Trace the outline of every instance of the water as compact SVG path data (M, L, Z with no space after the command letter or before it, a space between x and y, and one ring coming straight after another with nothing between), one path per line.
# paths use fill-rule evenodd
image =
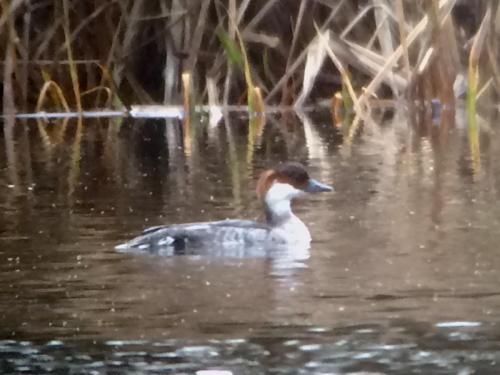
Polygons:
M76 122L41 127L30 121L17 123L12 137L4 130L1 141L5 146L0 159L0 373L145 374L173 374L223 370L238 374L271 373L283 374L350 373L379 374L497 374L500 370L500 285L500 230L498 141L487 133L482 138L481 171L472 165L469 155L466 128L425 123L414 129L403 118L390 113L380 117L378 128L366 128L351 146L343 143L341 134L325 116L274 115L268 118L262 130L255 123L249 136L247 119L236 114L214 129L204 123L191 126L190 139L184 140L177 120L159 121L86 120L81 129ZM146 227L166 223L233 218L257 218L260 213L253 189L260 170L281 160L303 161L316 179L335 185L335 193L316 195L295 205L297 214L308 224L314 240L308 256L295 259L284 256L162 256L125 254L114 251L114 246L133 237Z

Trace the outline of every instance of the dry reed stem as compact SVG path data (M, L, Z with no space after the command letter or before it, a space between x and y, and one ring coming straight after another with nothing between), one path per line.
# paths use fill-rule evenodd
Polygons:
M56 82L51 80L47 80L42 87L42 88L38 97L36 108L36 112L43 112L43 106L47 93L49 89L53 88L52 94L58 99L63 106L66 112L70 112L71 111L62 90Z
M105 92L108 93L108 101L107 99L108 106L112 105L114 97L118 102L116 106L118 108L123 108L124 106L116 92L117 91L115 86L110 72L107 67L101 64L96 64L101 72L101 77L99 85L96 87L102 87L110 90ZM95 103L95 107L99 107L101 89L97 95ZM108 83L109 87L105 85L106 81Z
M386 26L388 19L387 15L391 14L388 9L386 12L387 14L385 18L384 17L384 22L381 22L376 24L376 28L368 43L364 46L368 49L377 49L374 45L376 41L380 38L380 35L382 31ZM383 5L380 6L375 8L376 11L379 8L383 9L387 9L387 7ZM346 40L345 38L342 39Z
M238 17L237 13L236 0L229 0L228 4L227 15L227 28L229 37L231 40L235 40L236 34L237 22L234 22ZM231 89L231 85L234 71L230 61L227 61L227 72L224 84L223 105L227 106L229 102L229 97Z
M500 67L498 62L496 58L497 53L495 53L495 52L491 46L492 45L488 45L487 48L488 56L492 71L493 78L495 85L496 92L500 95Z
M493 78L489 78L483 86L479 89L477 94L476 99L479 100L493 84L494 83L494 79Z
M341 57L343 53L347 57L346 61L360 70L375 77L382 69L387 59L371 50L352 42L346 42L346 47L350 48L350 53L348 56L346 52L341 49L342 45L337 43L334 39L331 43L332 47ZM382 78L382 81L398 90L403 90L408 86L408 81L398 73L394 72L391 69L386 71Z
M244 16L249 4L250 4L250 0L243 0L241 3L240 7L238 8L237 15L236 24L239 26Z
M373 121L371 118L369 113L365 111L363 107L360 104L352 86L349 76L347 72L341 63L337 58L332 50L328 44L328 42L324 36L315 25L316 30L321 41L329 56L336 66L340 73L342 77L342 81L346 88L352 100L356 115L351 125L349 135L347 139L348 144L352 143L353 138L356 133L360 123L360 119L363 119L367 124L373 125Z
M54 90L50 90L48 93L52 101L53 105L59 109L60 111L62 104L60 98ZM43 78L43 83L50 81L54 81L55 82L49 72L43 69L41 72L42 80ZM39 98L40 96L40 92L38 97ZM59 83L57 85L60 87ZM42 83L42 87L43 89L43 85ZM61 91L62 93L62 89L61 87Z
M349 23L344 29L340 35L340 39L345 39L347 36L359 23L368 13L368 12L374 8L374 5L370 4L366 6L360 11L358 13Z
M299 10L297 16L297 20L295 23L295 27L293 31L293 35L292 44L288 53L288 56L286 61L285 72L288 71L294 55L295 55L295 49L299 35L300 29L302 25L302 21L304 17L305 6L308 0L301 0ZM287 98L294 94L290 95L288 86L284 86L281 95L281 103L287 103ZM264 67L268 66L266 63ZM311 44L308 45L311 46Z
M206 81L209 111L209 125L213 130L218 123L222 115L219 104L219 95L215 80L211 77L207 77Z
M13 0L9 4L9 1L5 0L2 3L2 13L0 17L0 30L2 30L6 23L10 22L17 9L18 8L26 1L24 0Z
M378 88L382 82L385 75L397 62L403 55L404 52L403 43L406 45L407 50L420 34L426 29L429 24L429 19L427 14L408 35L404 42L403 42L399 45L391 56L390 55L384 65L376 76L372 80L366 88L365 92L359 97L360 105L364 105L367 100ZM441 20L445 19L450 13L456 2L456 0L441 0L439 3L439 8L441 11L443 8Z
M105 107L108 108L110 107L112 102L113 94L112 90L108 87L104 86L97 86L95 87L87 90L81 93L81 97L83 98L85 96L95 92L100 93L100 92L104 92L107 94L107 98L106 102Z
M251 69L248 57L244 43L240 33L237 27L235 27L235 31L243 58L245 79L247 86L247 99L249 111L251 115L258 113L265 113L265 106L260 88L254 85L252 75ZM229 20L232 23L233 20L230 17Z
M489 7L481 23L479 30L474 38L469 57L469 74L473 74L473 82L478 83L479 73L479 59L483 49L484 42L488 34L488 25L491 15L491 8Z
M432 64L432 68L426 78L428 78L426 83L430 89L430 94L439 98L441 102L453 105L455 98L452 87L457 75L458 56L454 34L453 25L448 17L440 19L439 14L439 7L438 0L433 0L428 3L427 12L429 17L431 34L431 39L434 53L428 54L429 60ZM423 98L428 101L428 96Z
M106 2L103 3L89 15L82 20L74 29L69 36L69 43L72 44L83 30L102 13L109 7L114 4L118 2L118 0L106 0L110 2ZM55 52L55 56L57 56L66 50L68 48L66 47L67 41Z
M179 38L182 32L181 25L179 22L171 26L172 40L166 37L164 38L165 52L165 59L163 72L164 80L163 104L171 103L174 101L177 77L179 73L179 59L175 56L174 45L180 44ZM173 0L171 3L170 12L175 13L183 10L178 0ZM166 2L161 2L160 6L163 13L169 12L168 10Z
M231 66L224 67L225 56L212 33L216 26L229 23L227 28L235 41L237 27L246 45L248 58L254 60L264 45L265 66L259 61L251 61L252 85L261 87L268 103L286 85L286 104L304 88L290 79L298 78L310 48L304 48L311 39L310 16L322 19L322 32L330 26L332 30L330 46L344 66L350 65L361 74L353 77L366 76L374 78L385 68L385 58L396 47L392 41L400 39L402 52L393 65L383 73L380 81L399 91L406 87L412 68L408 61L416 51L410 40L412 35L409 24L422 10L422 2L371 0L358 5L348 1L304 0L293 2L288 8L278 0L256 3L250 0L136 1L131 2L112 0L91 3L72 0L59 0L53 3L22 0L0 0L4 4L0 16L0 26L4 27L7 19L13 19L20 36L16 45L20 63L15 74L18 104L29 102L33 86L42 86L43 82L28 65L38 62L52 64L51 73L56 78L64 73L59 64L69 63L73 90L76 82L74 76L80 76L81 89L97 86L111 86L101 80L100 85L96 72L90 68L90 61L106 61L105 65L113 72L117 87L136 96L132 99L138 101L158 102L161 88L149 85L151 73L162 76L157 67L159 56L165 56L162 80L165 102L179 101L181 95L180 68L190 69L195 83L207 85L206 76L211 76L220 86L224 82L224 100L226 104L242 97L240 79L234 79ZM460 16L448 17L439 30L441 43L455 43L459 32L454 26L453 20L461 20ZM455 60L455 51L441 52L436 46L437 66ZM146 59L138 53L140 49L156 58L153 64L144 69L147 74L141 75L139 70ZM496 80L497 47L492 43L488 47L493 74ZM454 0L440 0L438 18L455 4ZM72 58L60 62L60 52L72 48ZM380 85L374 79L367 88L376 93ZM429 28L428 23L417 36L425 47L425 39L421 37ZM69 74L65 81L57 79L61 87L69 87ZM398 73L394 67L397 61L404 69ZM104 37L96 41L92 40L97 34ZM437 4L437 0L428 0L426 4ZM496 3L492 1L493 9L499 9ZM361 103L369 98L361 95ZM320 89L326 88L327 82L323 82ZM287 36L285 29L291 30L292 34ZM392 76L398 84L391 84ZM84 68L77 66L81 62L85 64Z
M73 54L71 46L70 33L70 22L69 15L68 0L62 0L63 5L64 19L63 26L65 38L65 42L66 46L69 65L70 74L74 92L77 109L78 112L82 112L82 106L81 101L79 81L78 74L76 66L73 62Z
M278 3L278 0L268 0L265 4L254 17L243 30L243 34L244 33L251 30L256 26L258 25L260 21L264 18L269 10L277 3Z
M309 1L307 0L301 0L301 1L293 33L292 43L288 52L288 54L285 71L289 69L288 68L295 53L295 50L301 27L304 15L306 3Z
M314 38L309 42L307 47L303 49L299 55L291 65L292 66L288 67L284 74L274 86L267 95L264 100L265 102L269 102L270 99L276 94L295 72L302 63L306 57L309 46L313 43L315 38ZM326 29L327 25L333 20L344 4L345 4L346 0L341 0L329 15L327 19L323 23L320 28L322 32Z
M417 72L419 75L424 73L428 68L435 54L435 48L430 46L424 54L418 66L417 67Z
M483 48L484 42L487 36L489 29L489 22L491 14L491 7L488 7L487 11L475 36L473 42L469 57L468 87L467 100L467 112L469 135L469 139L474 172L477 174L480 170L481 165L480 154L479 126L477 120L477 93L479 81L479 59Z
M411 78L411 71L409 55L407 42L406 38L407 38L406 26L404 8L403 0L395 0L396 11L400 36L401 46L403 50L404 64L404 68L406 76L407 81L410 82Z
M122 41L120 47L120 52L122 56L128 56L135 47L134 43L139 29L138 24L143 10L144 0L136 0L131 3L133 4L129 14L125 18L123 28L124 28ZM124 76L130 78L131 76L123 73L125 66L125 61L117 60L114 67L114 80L116 85L119 87ZM133 85L136 90L138 86L135 81Z
M14 27L14 8L11 13L7 13L8 17L5 22L7 23L7 36L6 41L5 62L3 72L3 93L2 97L3 101L2 105L4 113L11 116L15 114L14 87L13 77L15 69L16 52L15 51L15 41L16 39ZM6 0L3 0L2 4L4 9L9 9Z
M192 96L191 89L191 73L189 72L184 72L182 75L183 95L183 99L184 117L189 117L192 113L192 105L191 100Z
M13 186L17 195L20 189L19 176L17 169L17 156L14 137L15 121L14 115L15 113L15 107L13 83L13 78L15 63L15 47L13 13L6 12L6 17L4 22L0 23L0 29L7 22L7 34L5 58L5 63L3 73L3 112L7 115L4 121L4 142L7 161L9 181ZM8 9L7 0L2 0L2 9Z
M318 36L308 47L306 62L304 70L302 90L299 96L296 100L293 106L296 108L302 107L302 106L312 89L317 76L319 73L327 54L326 49L322 40ZM329 42L329 32L326 38Z
M349 94L353 102L354 107L357 113L365 120L369 120L369 115L365 113L364 109L361 107L357 97L351 83L349 76L346 71L342 64L338 59L328 44L328 38L326 38L315 25L316 30L318 34L319 39L330 58L337 68L342 76L342 80L345 84Z
M266 113L265 106L262 94L260 87L254 87L253 89L253 93L254 99L253 97L254 112L261 115L258 117L264 117L265 111Z
M22 65L42 67L45 66L53 66L57 64L58 66L69 65L70 63L67 59L58 60L40 59L36 60L30 59L25 61L16 61L16 65ZM75 59L72 63L76 65L99 64L101 60L95 59L86 59L84 60L80 59ZM23 53L19 52L22 57L25 51L22 48L18 50L23 52ZM4 65L4 61L0 61L0 65Z
M461 65L460 50L457 39L457 35L459 35L459 31L455 25L455 24L451 16L444 17L441 23L441 38L444 40L442 45L446 52L444 55L445 61L444 63L446 67L454 69L456 73L456 71L460 70Z
M33 45L38 46L32 55L32 59L36 61L41 59L42 55L44 55L49 47L51 42L53 41L59 30L63 21L62 17L56 17L56 14L54 14L54 22L50 25L48 29L45 30L36 37L36 35L33 41Z
M139 101L143 102L141 103L151 104L155 102L148 91L144 89L139 81L137 76L133 74L133 72L127 69L126 68L124 75L124 77L130 86L133 90Z
M209 107L215 107L219 105L219 96L218 91L215 80L211 77L207 77L206 82L207 80L207 89L208 103Z
M21 98L22 108L24 112L28 111L28 88L29 72L28 65L30 49L30 41L31 19L31 12L26 12L23 17L22 44L24 47L24 51L20 53L22 61L20 79L21 94Z
M373 0L376 5L374 9L375 21L377 25L377 30L376 35L378 40L381 47L382 56L386 59L394 52L394 44L393 37L388 20L388 14L391 13L385 10L389 9L385 6L385 0ZM394 75L391 68L391 70L388 75L388 84L391 88L394 96L398 96L399 92L398 87L394 81Z
M198 18L198 20L191 43L188 60L185 65L185 69L193 73L195 70L196 61L198 56L203 34L205 32L207 17L208 8L211 3L211 0L205 0L201 2Z
M492 9L491 29L491 33L488 45L488 53L495 83L495 87L497 96L500 96L500 69L499 65L500 55L500 44L499 40L500 34L500 3L497 2Z
M192 155L192 145L191 122L192 109L191 94L191 76L190 72L185 72L182 74L183 94L183 106L184 110L183 125L183 135L185 155L189 157Z

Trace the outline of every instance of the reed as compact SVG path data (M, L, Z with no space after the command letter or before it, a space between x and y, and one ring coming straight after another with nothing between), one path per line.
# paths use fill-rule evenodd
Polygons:
M44 111L44 104L46 100L48 93L50 92L53 99L55 105L59 107L62 105L66 112L70 112L70 108L65 97L62 89L56 82L51 80L47 80L42 87L37 101L36 108L36 112L40 112Z
M253 81L251 64L247 55L246 48L241 35L237 28L235 27L235 34L237 38L238 45L230 38L228 34L221 29L218 30L217 34L221 43L224 47L230 61L243 72L246 84L248 109L250 114L263 113L265 112L265 107L260 88L255 85Z
M193 86L200 95L201 104L206 103L209 81L221 92L221 105L240 104L245 98L252 112L265 111L265 105L281 105L307 106L340 90L346 79L341 67L349 70L354 86L367 89L356 94L359 104L352 102L357 115L366 122L368 104L375 93L380 99L393 99L404 95L408 100L428 102L436 98L446 102L454 100L450 85L458 72L467 70L467 42L476 33L488 7L484 1L428 0L421 2L377 0L346 1L303 0L294 2L254 0L191 0L160 0L125 2L114 0L60 0L52 2L13 1L2 0L0 58L4 70L12 64L13 103L27 111L34 111L46 80L40 72L45 71L60 88L69 105L79 111L105 105L121 106L152 103L183 104L182 72L190 71ZM486 42L487 59L478 60L478 70L492 75L494 91L499 94L498 42L492 37ZM492 2L487 27L492 35L498 33L496 23L500 13L497 2ZM480 14L477 20L472 19L466 14ZM335 61L326 46L334 53Z
M77 69L74 62L73 53L71 46L70 27L69 13L69 9L68 0L62 0L64 17L63 25L65 40L65 48L66 48L69 65L69 69L75 98L76 107L78 112L82 112L82 106L80 92L80 87Z
M184 147L185 152L187 156L191 155L192 146L191 123L191 118L194 113L193 105L192 100L191 75L189 72L185 72L182 74L183 94L183 106L184 110L183 125Z
M254 116L249 119L248 133L247 146L246 165L252 165L253 160L256 147L260 144L266 121L265 116Z
M8 2L4 0L2 3L2 9L8 11L3 13L8 17L4 20L4 16L0 20L0 24L6 23L8 37L6 41L3 75L3 112L8 115L13 115L15 112L15 100L13 76L15 69L16 62L15 43L16 34L14 26L15 4L10 4L10 8Z
M467 102L467 113L470 149L472 158L474 171L478 172L481 166L480 159L480 146L479 131L480 131L477 119L477 97L479 81L479 60L489 28L488 26L491 15L491 8L489 7L484 17L480 27L473 41L469 57L468 83Z

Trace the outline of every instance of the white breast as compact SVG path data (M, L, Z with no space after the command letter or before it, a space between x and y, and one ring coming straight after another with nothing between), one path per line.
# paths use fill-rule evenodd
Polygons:
M311 240L311 236L309 231L307 227L299 218L292 214L289 218L273 228L271 231L272 238L278 242L282 242L293 245L308 246Z
M268 223L272 226L271 235L273 239L278 242L296 245L308 246L311 240L311 236L307 227L298 217L294 215L291 209L291 200L304 195L304 191L297 189L288 183L274 183L266 194L265 201L268 216Z

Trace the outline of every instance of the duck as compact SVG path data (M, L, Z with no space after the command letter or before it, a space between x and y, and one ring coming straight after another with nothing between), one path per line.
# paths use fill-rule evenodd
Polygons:
M157 251L161 249L171 249L175 253L185 253L186 249L215 248L219 249L256 247L263 248L278 246L309 248L311 240L311 235L308 228L302 220L293 213L292 202L309 194L333 191L333 187L310 177L303 164L296 162L285 162L262 172L257 182L256 190L257 196L262 204L265 220L261 221L234 219L228 219L217 221L189 223L157 226L146 229L138 236L125 243L116 246L116 250L123 251L131 250L138 251Z

